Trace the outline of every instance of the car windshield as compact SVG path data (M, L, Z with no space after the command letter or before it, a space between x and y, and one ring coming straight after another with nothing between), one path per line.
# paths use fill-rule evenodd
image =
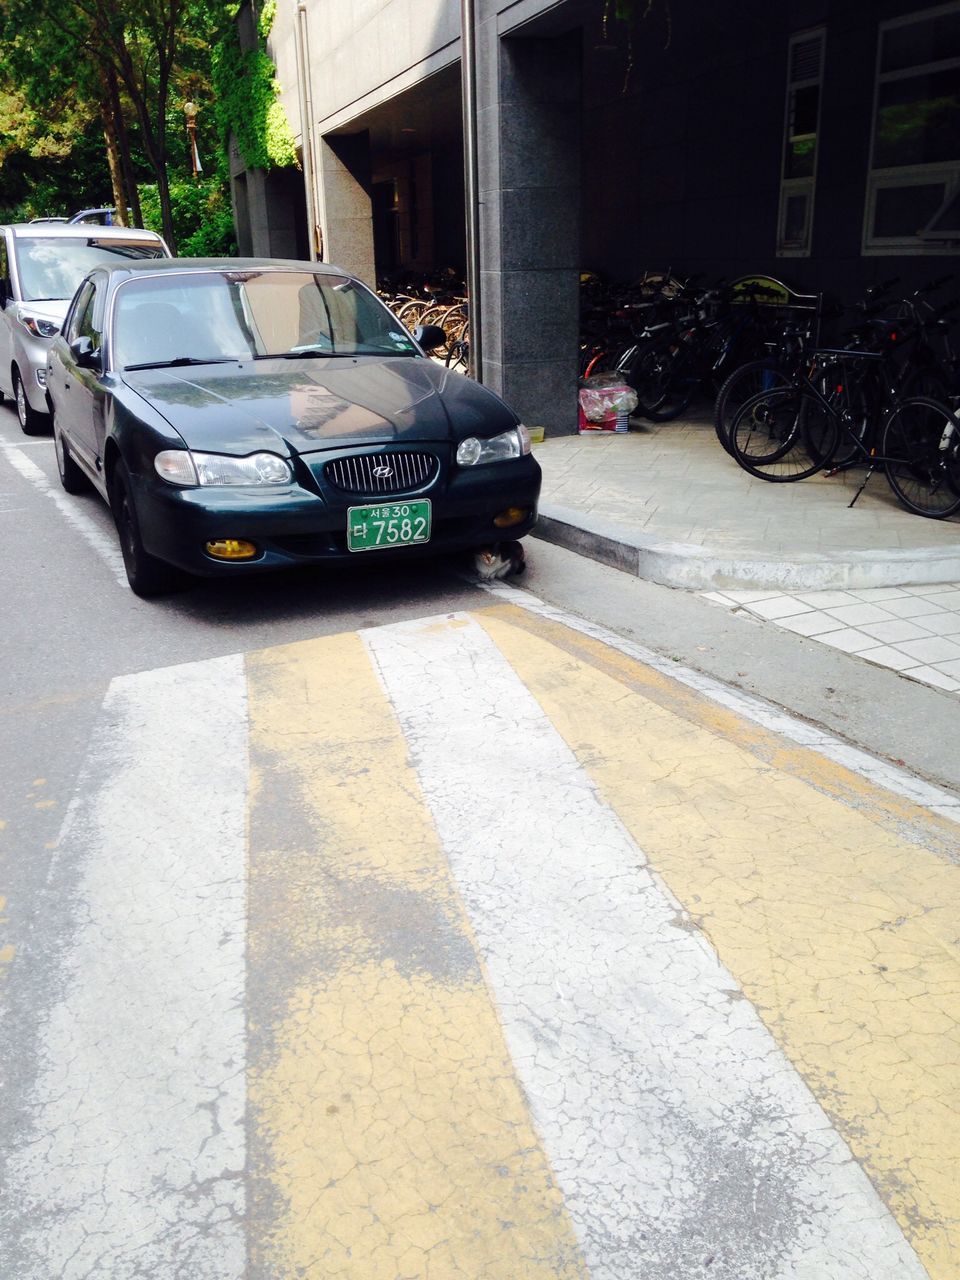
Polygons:
M117 290L113 327L113 367L282 356L286 357L381 355L417 356L418 350L408 332L368 289L349 277L303 270L235 270L164 274L124 282Z
M31 301L71 298L85 275L96 265L128 259L160 258L168 256L159 240L114 240L85 234L75 237L56 236L16 237L14 243L23 300Z

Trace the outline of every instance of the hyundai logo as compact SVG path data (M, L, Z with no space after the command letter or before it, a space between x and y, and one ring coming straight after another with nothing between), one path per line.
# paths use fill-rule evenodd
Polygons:
M373 468L373 475L379 479L385 479L393 474L393 468L389 465L379 465Z

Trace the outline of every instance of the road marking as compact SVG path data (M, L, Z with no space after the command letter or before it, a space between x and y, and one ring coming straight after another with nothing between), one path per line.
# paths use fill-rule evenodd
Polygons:
M406 735L425 796L471 917L512 1053L578 1232L592 1280L719 1274L745 1280L792 1275L828 1280L903 1280L927 1276L898 1226L827 1117L699 931L646 863L645 855L598 793L597 786L480 625L459 621L407 623L364 633ZM557 682L579 706L590 693L562 653ZM510 638L538 654L526 664L528 678L545 650L515 629Z
M350 635L277 649L249 658L252 782L249 864L250 1151L251 1275L273 1279L349 1277L355 1280L539 1280L578 1280L587 1277L561 1199L531 1122L478 963L470 930L408 758L408 747L358 637Z
M0 1275L25 1280L190 1276L191 1280L240 1280L244 1275L244 860L247 763L243 660L228 658L116 679L110 687L59 853L61 871L51 892L71 891L75 898L74 933L65 947L59 996L40 1029L40 1069L30 1102L33 1126L21 1135L8 1163L5 1202L17 1206L0 1243Z
M955 1060L957 1056L955 825L920 812L918 795L881 793L871 780L819 759L806 725L785 745L775 740L767 708L753 722L661 660L655 670L552 610L494 604L488 609L361 632L113 681L50 871L50 893L77 893L74 936L65 940L58 1000L43 1021L32 1127L18 1136L5 1184L0 1275L25 1280L184 1275L201 1280L623 1280L924 1280L957 1280ZM30 965L29 946L1 971L15 981Z
M68 523L87 543L105 563L118 583L126 589L127 580L120 551L116 542L102 532L98 525L82 512L76 501L52 485L43 470L22 452L21 447L7 444L3 452L15 470L44 496L51 500Z
M745 719L770 729L775 733L870 780L875 784L955 823L960 823L960 797L847 743L824 730L758 698L731 687L712 677L672 661L599 625L557 609L525 591L492 583L478 583L478 587L487 593L531 614L587 636L692 689L720 706L729 708Z
M906 809L898 798L874 796L845 783L842 769L833 787L822 773L798 776L789 757L771 763L755 753L752 729L725 725L721 734L682 700L665 704L643 675L617 670L600 644L558 648L552 624L540 623L541 635L531 641L526 616L507 610L482 613L479 619L587 768L601 796L612 806L719 954L866 1168L932 1276L953 1280L960 1272L960 1115L954 1102L960 1054L957 923L960 913L960 871L945 855L958 849L943 840L946 823Z

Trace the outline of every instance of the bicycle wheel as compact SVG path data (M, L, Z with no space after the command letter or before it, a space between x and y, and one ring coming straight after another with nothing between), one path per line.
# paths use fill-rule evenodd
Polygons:
M697 383L689 353L682 347L671 347L664 343L650 343L639 347L635 359L622 366L622 373L638 395L638 412L652 421L666 421L676 418L687 407L695 392Z
M812 394L791 387L760 393L744 402L733 421L729 436L731 453L740 466L751 474L770 482L791 482L806 478L823 469L828 464L837 446L838 430L836 418Z
M446 364L448 368L466 371L469 366L469 321L464 318L455 336L448 344L448 352L446 358Z
M946 405L924 397L912 397L899 402L890 413L885 423L881 448L888 481L901 504L914 514L941 519L960 511L960 420Z
M428 300L417 299L406 302L397 312L397 317L410 331L420 323L422 314L432 305Z
M418 326L431 325L444 328L445 338L444 343L431 350L430 354L432 358L445 360L449 349L449 335L443 325L443 321L449 308L448 304L434 304L429 305L421 314L417 321Z
M715 430L719 441L726 451L730 452L729 436L734 418L746 400L760 393L790 385L790 376L770 360L759 360L746 363L735 369L723 383L716 398L714 420Z

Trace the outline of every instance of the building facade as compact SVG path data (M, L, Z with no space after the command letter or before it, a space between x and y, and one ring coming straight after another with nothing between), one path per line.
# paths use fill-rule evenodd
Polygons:
M785 279L802 293L824 290L851 301L872 283L898 276L905 291L955 271L960 251L960 0L934 6L905 0L635 0L633 19L617 18L606 0L475 0L478 201L483 380L513 403L528 422L556 431L575 430L579 275L585 268L625 282L653 268L717 278L761 271ZM259 253L321 255L368 280L403 271L465 268L460 0L293 0L278 11L270 42L286 111L300 148L301 171L255 176L233 166L241 248Z

